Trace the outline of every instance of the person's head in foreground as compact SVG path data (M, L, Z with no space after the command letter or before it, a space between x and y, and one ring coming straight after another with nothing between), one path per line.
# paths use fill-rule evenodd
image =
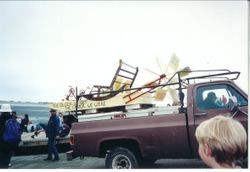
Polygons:
M240 159L244 155L247 150L247 135L245 130L241 123L229 117L225 117L220 115L210 119L203 122L197 127L195 135L199 144L199 154L201 158L209 167L216 168L236 168L236 161Z

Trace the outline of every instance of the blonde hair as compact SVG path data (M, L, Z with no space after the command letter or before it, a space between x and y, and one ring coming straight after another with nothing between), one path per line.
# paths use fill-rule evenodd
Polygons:
M230 117L225 117L221 115L220 115L203 122L198 126L195 133L198 143L203 145L206 144L209 146L212 152L212 155L218 163L225 163L230 164L234 162L238 159L243 156L247 149L247 135L245 130L241 123L235 120Z

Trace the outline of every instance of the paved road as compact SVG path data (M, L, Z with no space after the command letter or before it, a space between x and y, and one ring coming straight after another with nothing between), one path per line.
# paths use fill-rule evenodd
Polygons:
M11 161L12 165L11 169L104 169L105 160L101 158L98 158L86 157L83 159L77 158L72 161L68 161L66 160L66 156L63 152L61 155L60 153L60 161L56 162L50 162L42 160L47 157L46 156L45 154L41 155L22 156L18 156L12 157ZM207 167L204 163L199 160L193 160L195 159L187 160L179 159L181 160L164 159L160 159L162 160L155 161L157 162L153 165L147 167L143 167L143 168L150 169L154 168L155 169L160 169L175 168L173 169L182 168L207 168Z

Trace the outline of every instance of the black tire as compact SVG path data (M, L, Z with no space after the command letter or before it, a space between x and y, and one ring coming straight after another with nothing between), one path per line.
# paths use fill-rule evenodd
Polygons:
M133 152L132 153L129 149L122 147L116 147L110 151L106 157L105 163L105 167L111 169L127 169L138 168L138 162Z

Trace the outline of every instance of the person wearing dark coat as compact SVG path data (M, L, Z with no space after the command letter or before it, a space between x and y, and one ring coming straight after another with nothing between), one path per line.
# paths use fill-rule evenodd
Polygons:
M45 159L44 160L58 161L59 159L58 150L57 152L56 143L56 138L59 134L60 122L59 118L56 113L56 110L52 109L50 111L51 115L49 120L48 123L46 130L46 136L48 139L48 157ZM54 154L54 159L52 159L52 154Z
M21 126L23 130L23 132L28 132L27 125L28 127L28 124L32 123L30 122L28 114L25 114L24 118L21 120Z
M204 107L204 109L219 108L220 108L220 105L219 107L217 103L216 105L216 101L217 97L215 93L213 92L209 92L206 98L203 103Z
M0 113L0 168L8 168L10 163L11 157L14 149L17 148L18 145L12 144L6 142L2 139L5 129L5 125L7 120L12 118L11 113L12 112L11 108L9 104L4 104L1 106Z

